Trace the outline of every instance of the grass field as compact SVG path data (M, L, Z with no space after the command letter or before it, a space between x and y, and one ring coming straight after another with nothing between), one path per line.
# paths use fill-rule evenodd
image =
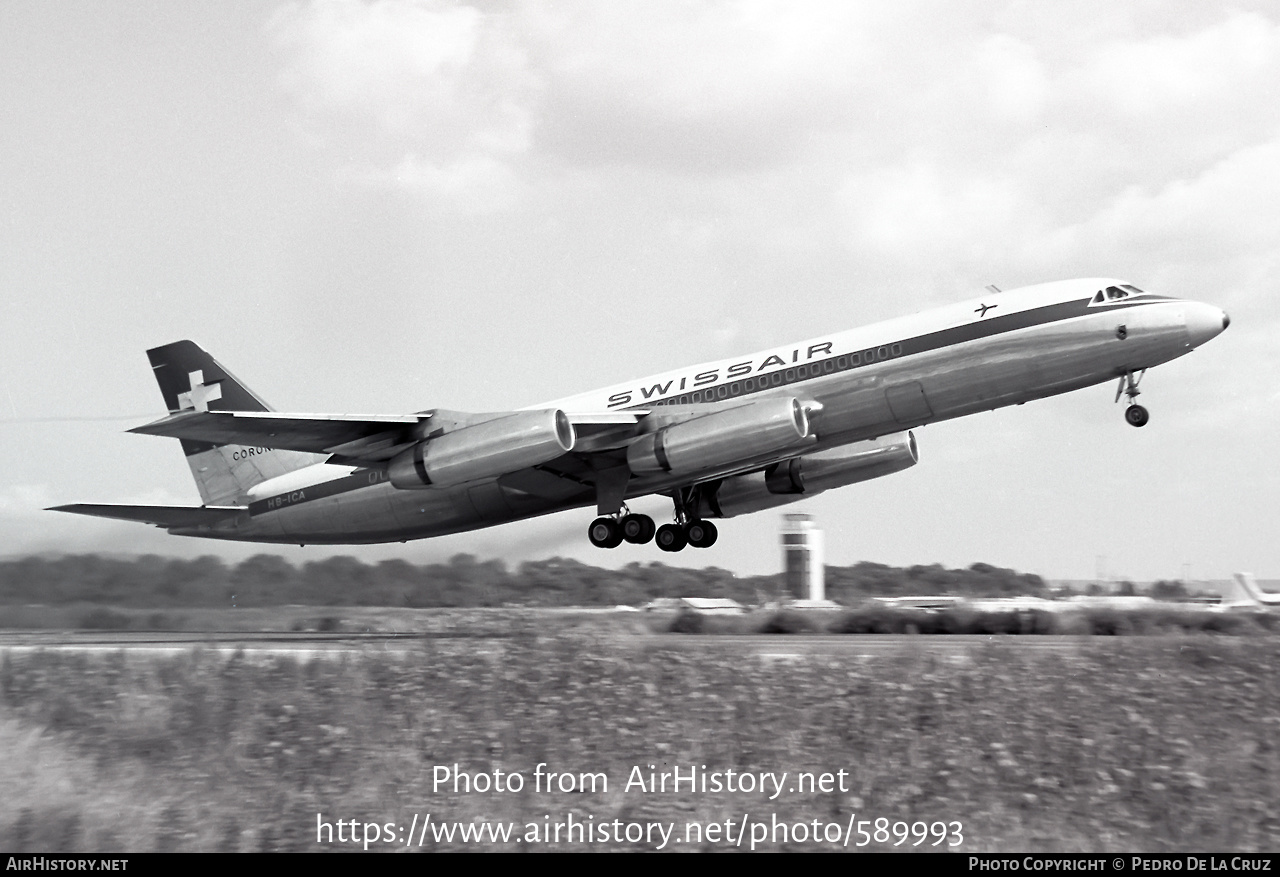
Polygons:
M368 654L305 662L195 651L176 659L36 652L8 654L0 668L0 846L15 851L282 850L361 849L363 844L317 844L317 821L371 823L407 828L415 821L512 823L516 830L509 842L413 839L411 849L653 849L654 842L521 841L529 829L564 822L674 823L681 838L687 823L762 822L840 824L866 819L963 823L963 851L1182 851L1274 849L1280 834L1280 680L1280 643L1273 637L1178 636L1083 639L1067 650L980 649L960 664L942 661L923 648L904 658L821 657L785 663L724 649L711 638L673 648L660 638L593 635L588 626L577 633L437 640L403 655ZM732 791L624 789L633 767L653 772L705 765L708 772L787 772L844 773L845 791ZM520 792L432 790L437 767L476 773L517 772L526 783ZM532 789L538 764L557 772L605 774L609 788L567 792ZM836 845L775 832L757 848L830 849ZM666 849L724 848L727 842L671 844ZM406 849L380 840L369 849Z

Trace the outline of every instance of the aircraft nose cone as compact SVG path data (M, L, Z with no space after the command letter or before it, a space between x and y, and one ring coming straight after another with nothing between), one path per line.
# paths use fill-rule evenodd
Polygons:
M1230 321L1228 315L1219 308L1206 304L1193 302L1189 304L1186 310L1186 321L1188 336L1188 341L1191 347L1197 347L1217 336L1226 329Z

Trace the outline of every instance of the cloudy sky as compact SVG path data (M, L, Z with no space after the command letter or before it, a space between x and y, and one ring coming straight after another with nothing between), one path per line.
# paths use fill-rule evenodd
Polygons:
M1240 568L1280 576L1280 439L1280 16L1271 2L828 2L227 2L208 4L5 1L0 22L0 553L105 550L244 557L260 549L170 537L156 529L39 511L43 505L80 501L198 503L177 442L122 433L164 412L143 350L184 337L197 340L279 410L398 414L430 407L483 411L520 407L691 363L745 353L971 297L991 282L1005 288L1073 276L1118 276L1150 290L1212 302L1231 313L1231 330L1196 353L1152 371L1142 386L1152 423L1141 431L1125 426L1110 385L918 430L922 460L913 470L801 503L826 528L829 563L995 563L1052 577L1221 578ZM586 510L473 534L340 553L421 561L467 552L515 561L561 555L607 564L659 560L753 573L778 569L778 511L725 522L716 548L666 556L650 545L600 552L585 542ZM282 549L294 562L323 556L329 549ZM634 504L665 519L665 499Z

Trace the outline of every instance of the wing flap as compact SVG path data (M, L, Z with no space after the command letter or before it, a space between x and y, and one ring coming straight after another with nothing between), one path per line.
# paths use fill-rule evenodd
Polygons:
M567 414L576 436L575 452L586 453L624 446L639 433L639 423L645 418L648 412L638 411L626 412L576 413Z
M625 425L636 425L648 412L646 411L631 411L623 412L567 413L569 419L576 429L580 428L589 431Z
M193 507L79 503L48 508L50 510L150 524L165 528L212 526L233 521L242 514L247 514L247 508L240 506L215 506Z

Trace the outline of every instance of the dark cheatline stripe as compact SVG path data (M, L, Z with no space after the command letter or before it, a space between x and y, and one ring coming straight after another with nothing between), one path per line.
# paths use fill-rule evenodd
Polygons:
M349 475L264 499L249 504L249 511L251 516L273 511L303 503L330 497L388 481L388 477L385 471L376 469L358 469Z
M1119 310L1157 302L1153 295L1145 300L1130 299L1089 308L1092 297L1050 305L1005 315L978 319L971 323L886 343L841 355L812 360L792 367L723 383L712 384L695 391L688 391L658 400L625 406L622 410L640 410L663 405L681 404L678 399L699 393L702 397L695 403L712 402L762 392L843 371L849 371L984 338L1107 310ZM784 375L780 383L764 385L769 375ZM747 381L753 381L751 388L746 386ZM1161 297L1159 301L1174 300Z
M809 361L806 375L784 383L792 384L842 371L849 371L869 365L899 360L906 356L927 352L979 339L1077 317L1099 310L1118 310L1172 299L1145 295L1144 300L1126 300L1096 309L1089 309L1090 298L1056 304L997 317L992 317L895 342L877 345L876 349L892 347L901 348L901 354L890 359L878 359L836 369L826 369L823 364L843 359L848 362L849 354ZM255 515L347 492L387 481L386 473L381 470L363 469L339 479L255 502L249 506L250 514ZM746 391L743 378L730 383L740 386L737 395L748 395L774 388L773 384ZM667 468L660 432L655 445L655 453L661 466ZM643 409L670 402L670 398L654 403L635 405L628 408ZM714 389L731 384L718 384L706 389ZM420 457L420 451L415 457L415 464ZM786 370L795 374L795 367ZM420 472L427 484L425 473Z
M961 326L952 327L901 341L904 356L926 352L1004 333L1072 318L1086 314L1090 299L1076 300L999 316L994 316Z

